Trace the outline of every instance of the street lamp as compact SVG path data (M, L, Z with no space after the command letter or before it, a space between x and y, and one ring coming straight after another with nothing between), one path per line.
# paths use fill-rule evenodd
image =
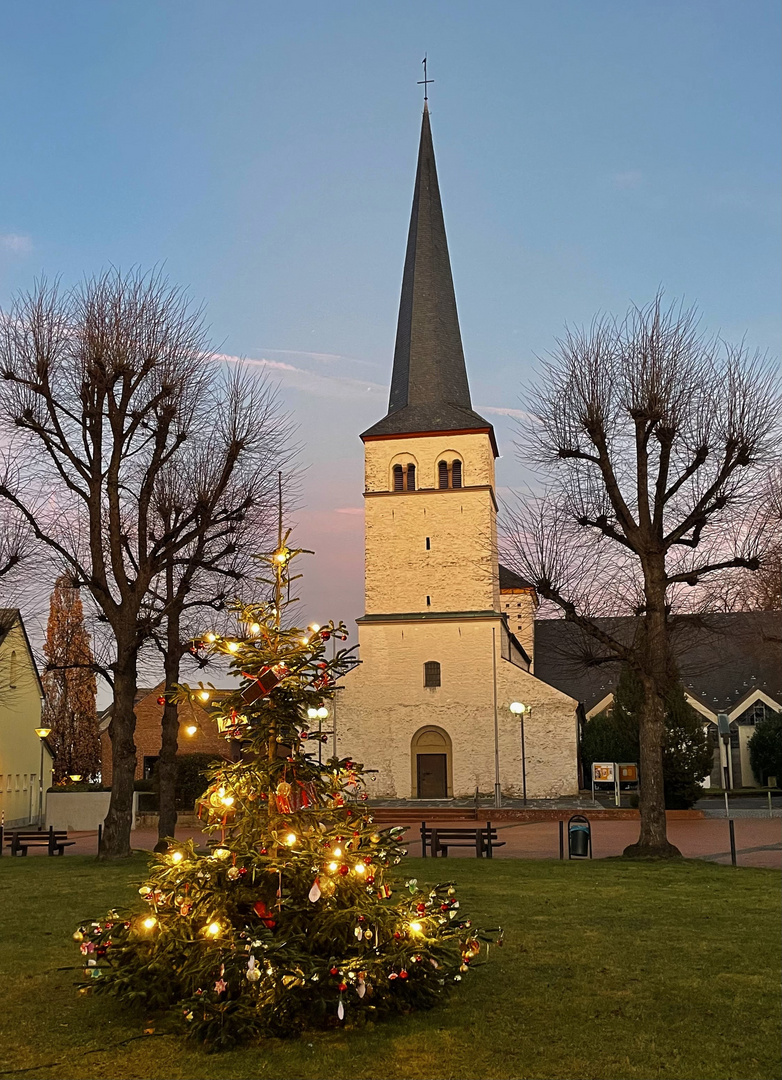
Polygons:
M327 719L329 715L329 710L323 704L319 707L309 707L307 710L307 716L311 721L318 720L318 752L319 764L322 764L322 727L323 721Z
M524 726L524 717L531 714L531 707L519 702L512 702L509 707L511 713L519 717L520 721L521 745L522 777L522 791L523 803L526 807L527 802L526 781L525 737Z
M34 730L40 741L40 760L39 783L39 797L38 820L39 828L43 828L43 778L44 756L44 741L50 734L52 729L48 727L39 727Z

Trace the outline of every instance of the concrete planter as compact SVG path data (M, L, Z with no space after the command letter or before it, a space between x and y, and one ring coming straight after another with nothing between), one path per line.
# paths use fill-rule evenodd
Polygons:
M108 811L111 791L95 791L91 792L79 791L49 791L46 796L46 827L52 826L56 829L62 829L75 832L82 831L97 831L98 825L102 825ZM133 829L137 818L138 793L133 794Z

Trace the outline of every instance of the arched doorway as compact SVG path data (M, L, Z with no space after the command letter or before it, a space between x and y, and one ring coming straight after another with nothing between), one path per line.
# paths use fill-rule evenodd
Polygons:
M443 729L433 726L428 726L419 730L413 737L411 745L412 783L413 797L424 799L452 798L452 747L450 737Z

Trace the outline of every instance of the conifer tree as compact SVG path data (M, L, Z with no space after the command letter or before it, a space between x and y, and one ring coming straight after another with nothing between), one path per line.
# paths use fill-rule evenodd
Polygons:
M347 758L318 762L326 736L315 730L315 720L335 691L335 682L355 664L351 649L341 648L328 660L327 642L346 640L344 623L296 629L288 621L292 559L302 551L290 549L281 529L277 549L262 560L271 594L266 603L236 607L240 633L228 639L211 632L197 643L200 653L225 653L242 683L213 709L224 736L241 741L241 759L213 765L199 809L210 839L208 852L174 840L157 857L140 892L146 904L144 911L112 912L102 921L82 924L74 935L87 959L88 986L167 1012L210 1048L224 1048L261 1035L291 1036L306 1028L346 1024L434 1005L467 970L489 935L477 932L461 912L451 882L420 890L415 879L395 886L392 869L405 856L401 828L377 828L368 805L363 766ZM210 687L179 687L178 696L210 700Z
M42 681L45 695L42 724L52 729L49 741L54 752L54 777L57 782L73 775L80 775L85 781L98 778L100 767L100 747L96 708L97 687L89 635L86 629L80 592L67 573L57 579L51 598L44 651L46 666Z
M700 781L709 773L712 762L712 753L702 721L687 701L680 681L672 676L665 698L665 735L663 747L663 768L665 803L668 809L691 808L701 792ZM628 664L622 666L611 709L594 717L585 724L581 747L582 758L587 769L595 761L637 762L639 758L639 719L644 697L642 682Z

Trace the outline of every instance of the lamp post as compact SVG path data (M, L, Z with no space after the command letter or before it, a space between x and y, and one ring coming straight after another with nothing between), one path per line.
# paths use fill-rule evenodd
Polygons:
M40 760L39 783L39 796L38 819L39 828L43 828L43 778L44 756L44 742L51 732L51 728L45 727L39 727L34 730L40 741Z
M520 720L521 750L522 774L522 791L523 803L526 807L527 802L526 781L525 737L524 726L524 716L531 714L531 708L520 702L512 702L509 707L511 713L518 716Z
M318 723L318 754L319 764L322 764L322 727L323 721L329 717L329 710L323 705L317 708L311 707L307 709L307 715L308 719L313 720L317 719Z

